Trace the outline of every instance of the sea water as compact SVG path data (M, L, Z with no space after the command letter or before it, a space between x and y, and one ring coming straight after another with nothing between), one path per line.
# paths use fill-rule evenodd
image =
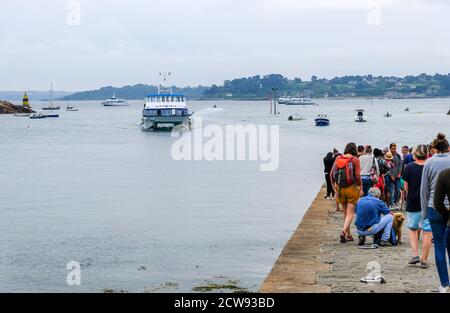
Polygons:
M142 132L139 126L143 101L132 101L128 107L102 107L99 102L71 102L80 112L65 112L63 102L60 118L37 120L0 114L0 292L101 292L107 289L135 292L187 292L208 282L234 281L239 287L256 292L323 183L323 156L335 147L341 151L348 141L382 148L395 141L399 146L429 143L439 130L450 135L448 110L450 106L449 99L417 100L318 100L319 106L278 106L279 115L270 115L268 101L243 102L239 101L189 102L189 107L209 125L279 125L280 141L279 167L276 171L262 172L258 161L175 161L171 154L171 148L176 139L168 132ZM80 263L80 285L71 286L67 282L68 264L71 260ZM314 118L319 113L326 113L332 122L329 127L314 127ZM357 108L364 108L368 123L354 123ZM303 121L287 121L288 115L303 114ZM38 109L47 103L31 102L33 108ZM382 116L388 111L394 115L390 118Z

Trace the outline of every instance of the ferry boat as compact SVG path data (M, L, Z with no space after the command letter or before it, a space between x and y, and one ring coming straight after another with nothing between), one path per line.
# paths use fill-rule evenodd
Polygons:
M112 97L102 102L103 106L127 106L129 105L127 101L124 99L116 98L115 92Z
M310 97L297 97L283 96L285 97L281 97L277 100L278 104L293 105L316 105Z
M327 116L328 115L324 114L320 113L322 114L318 114L317 118L315 120L315 125L318 126L328 126L330 125L330 121Z
M355 116L355 122L367 122L367 118L364 115L364 109L357 109L356 112L357 112L357 116Z
M190 116L194 113L190 113L186 104L184 94L175 94L169 89L167 90L159 89L157 93L147 95L145 101L142 117L142 121L141 125L144 130L154 130L159 127L172 128L178 125L187 125L190 129Z

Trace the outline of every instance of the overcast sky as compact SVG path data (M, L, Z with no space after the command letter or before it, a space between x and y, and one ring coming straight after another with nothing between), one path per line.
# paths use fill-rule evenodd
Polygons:
M0 90L47 90L52 79L57 90L73 91L91 89L109 85L118 86L140 83L157 84L159 71L172 71L174 75L172 81L176 85L221 84L223 80L259 74L280 73L289 77L308 79L313 75L330 78L348 74L400 75L450 72L450 1L442 0L196 0L0 0ZM77 1L81 7L78 26Z

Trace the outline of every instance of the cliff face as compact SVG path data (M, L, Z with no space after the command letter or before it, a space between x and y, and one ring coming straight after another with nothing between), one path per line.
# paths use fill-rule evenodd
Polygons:
M32 113L36 112L34 111L30 108L22 106L15 105L9 102L5 101L0 101L0 114L6 114L25 113Z

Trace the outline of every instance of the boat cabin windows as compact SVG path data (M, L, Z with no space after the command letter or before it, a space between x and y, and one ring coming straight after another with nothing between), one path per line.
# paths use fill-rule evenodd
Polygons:
M182 96L151 96L147 98L147 102L170 102L184 102L185 100L186 99Z
M188 109L145 109L144 112L144 116L149 117L156 117L161 116L165 117L170 116L189 116L189 114Z

